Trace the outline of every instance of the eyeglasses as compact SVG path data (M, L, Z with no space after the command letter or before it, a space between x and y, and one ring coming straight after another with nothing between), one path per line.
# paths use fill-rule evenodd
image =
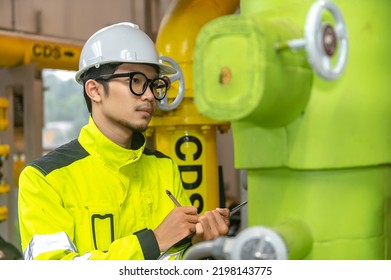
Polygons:
M161 100L165 97L168 90L170 86L170 80L166 77L161 77L153 79L148 79L144 73L138 72L128 72L130 73L107 74L99 76L94 80L103 80L107 81L111 79L123 77L129 78L129 87L131 91L134 95L139 96L143 95L149 86L149 87L153 94L156 100Z

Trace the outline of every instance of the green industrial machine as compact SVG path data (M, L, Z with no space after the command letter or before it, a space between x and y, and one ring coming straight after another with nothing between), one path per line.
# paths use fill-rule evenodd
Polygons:
M251 233L238 234L236 241L242 248L231 246L232 250L249 250L241 255L225 251L225 258L286 259L390 259L391 136L391 40L389 29L391 25L391 0L368 1L342 0L329 1L291 0L241 0L239 14L220 17L206 24L197 35L194 58L194 100L199 112L213 119L231 122L234 142L235 168L247 170L248 194L248 226Z

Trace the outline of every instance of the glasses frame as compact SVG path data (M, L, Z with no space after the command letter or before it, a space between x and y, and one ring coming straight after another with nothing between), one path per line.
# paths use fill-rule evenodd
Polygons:
M142 96L146 91L148 87L149 87L155 99L159 101L163 100L166 96L168 90L170 86L169 78L165 76L152 79L148 79L148 78L144 73L136 71L133 72L106 74L101 75L96 78L93 79L96 80L101 80L108 81L115 78L129 78L129 88L132 93L137 96ZM137 93L133 90L132 85L132 81L133 77L138 74L140 74L145 77L147 86L144 85L143 90L141 93ZM164 97L157 97L152 87L151 86L154 81L162 81L165 85L166 90L163 96ZM156 89L159 90L161 89Z

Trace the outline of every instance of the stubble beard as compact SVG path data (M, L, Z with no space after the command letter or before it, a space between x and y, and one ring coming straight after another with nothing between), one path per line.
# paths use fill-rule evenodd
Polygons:
M134 132L142 133L145 132L148 127L150 120L150 118L147 123L143 125L138 125L133 123L129 121L124 120L120 121L120 124L125 127Z
M130 130L134 132L137 132L142 133L146 131L150 122L152 118L152 116L143 116L142 119L146 122L143 124L136 124L134 123L130 120L122 119L124 120L119 120L119 123ZM143 106L144 109L147 106ZM141 109L141 108L142 107L138 108ZM137 112L137 107L136 110ZM154 109L153 110L154 112Z

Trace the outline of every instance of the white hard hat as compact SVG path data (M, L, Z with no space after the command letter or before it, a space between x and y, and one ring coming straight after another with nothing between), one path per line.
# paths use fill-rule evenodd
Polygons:
M84 45L80 56L79 65L79 69L75 76L75 78L78 83L82 84L80 77L89 69L93 67L97 68L101 65L109 63L137 63L155 65L159 70L159 75L172 74L176 74L177 70L170 66L162 63L159 58L155 45L148 35L139 29L139 26L135 24L127 22L122 22L104 28L98 31L91 36Z

